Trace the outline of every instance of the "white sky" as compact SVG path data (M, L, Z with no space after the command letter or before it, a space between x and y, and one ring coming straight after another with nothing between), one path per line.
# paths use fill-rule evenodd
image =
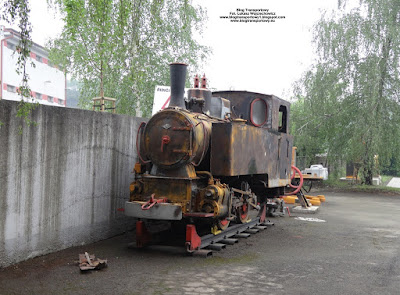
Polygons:
M248 1L240 0L193 0L194 4L199 4L206 8L209 19L201 42L212 47L213 54L199 74L205 72L209 80L209 87L221 90L233 89L238 90L245 90L277 95L287 99L288 93L292 85L310 65L313 59L313 49L311 43L312 35L309 28L320 18L322 8L329 11L337 7L337 0L308 0L304 1L294 0L252 0ZM54 10L48 10L46 0L30 0L31 10L31 20L33 29L32 38L34 42L44 45L49 38L57 37L61 30L62 24L60 16L55 16ZM268 9L278 15L283 15L286 19L280 19L273 23L233 23L226 19L221 19L220 16L235 12L237 8L259 8Z
M213 48L213 55L205 68L205 72L210 81L210 86L219 90L226 89L245 90L277 95L288 100L287 94L293 82L300 78L301 74L309 67L313 59L312 34L310 30L312 26L321 16L321 8L330 11L337 7L337 0L308 0L304 1L292 0L253 0L249 1L237 0L198 0L197 2L207 8L209 19L208 26L205 32L204 42ZM219 17L237 9L238 8L259 8L268 9L278 15L283 15L286 19L280 19L273 23L233 23Z

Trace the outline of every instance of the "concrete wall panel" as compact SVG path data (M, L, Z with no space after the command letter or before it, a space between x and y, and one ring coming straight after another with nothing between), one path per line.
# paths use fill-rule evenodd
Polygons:
M127 218L117 209L123 207L124 203L129 197L129 184L133 178L132 169L137 159L135 144L137 129L142 119L133 117L66 108L58 108L41 105L32 112L32 120L37 122L37 126L28 126L16 117L17 102L2 100L0 104L0 168L0 267L40 255L77 245L89 243L118 234L134 226L134 220Z

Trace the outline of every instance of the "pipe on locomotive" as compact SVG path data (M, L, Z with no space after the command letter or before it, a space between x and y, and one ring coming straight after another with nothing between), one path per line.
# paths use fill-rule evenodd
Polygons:
M170 72L171 90L171 94L169 106L172 107L176 107L185 108L184 95L184 89L185 85L186 77L187 64L183 63L171 63L170 66Z

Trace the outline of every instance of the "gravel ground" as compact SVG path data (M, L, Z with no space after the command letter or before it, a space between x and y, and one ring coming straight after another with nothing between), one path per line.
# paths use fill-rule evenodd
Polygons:
M134 239L133 234L129 233L86 246L72 248L17 264L0 270L0 294L227 294L399 294L400 286L400 196L382 196L353 193L325 192L326 200L317 214L309 215L301 214L271 219L276 225L215 254L213 258L187 257L182 249L158 247L154 246L144 250L130 249L126 246ZM81 274L75 261L84 251L95 254L99 258L108 259L108 268ZM297 219L298 216L315 219L311 221Z

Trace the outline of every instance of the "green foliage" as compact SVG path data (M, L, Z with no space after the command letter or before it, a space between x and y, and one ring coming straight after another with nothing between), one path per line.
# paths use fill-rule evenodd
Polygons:
M385 185L390 182L390 181L393 177L394 176L386 175L381 175L382 184Z
M323 16L314 28L314 36L318 57L316 65L298 81L295 91L297 97L303 97L293 107L294 113L293 120L295 139L300 151L306 154L315 153L315 149L327 151L330 159L341 159L361 163L362 176L365 183L371 184L377 161L374 155L379 155L379 166L386 166L394 156L396 157L399 146L399 121L400 117L399 96L400 83L399 74L400 38L400 2L393 0L384 3L372 0L361 1L359 7L341 15Z
M91 108L92 104L91 99L102 95L109 97L117 98L117 112L135 115L139 107L143 115L148 116L151 112L154 89L157 84L165 85L169 84L169 63L175 61L186 62L194 68L207 55L208 49L198 44L192 37L194 31L200 31L206 14L201 8L192 6L187 0L62 0L57 1L64 15L65 25L60 38L52 41L50 45L52 49L50 58L71 73L75 79L81 81L80 105L85 108Z
M398 154L399 153L395 153L390 160L390 163L384 167L383 166L382 173L383 173L387 175L395 176L399 177L400 175L400 158Z

